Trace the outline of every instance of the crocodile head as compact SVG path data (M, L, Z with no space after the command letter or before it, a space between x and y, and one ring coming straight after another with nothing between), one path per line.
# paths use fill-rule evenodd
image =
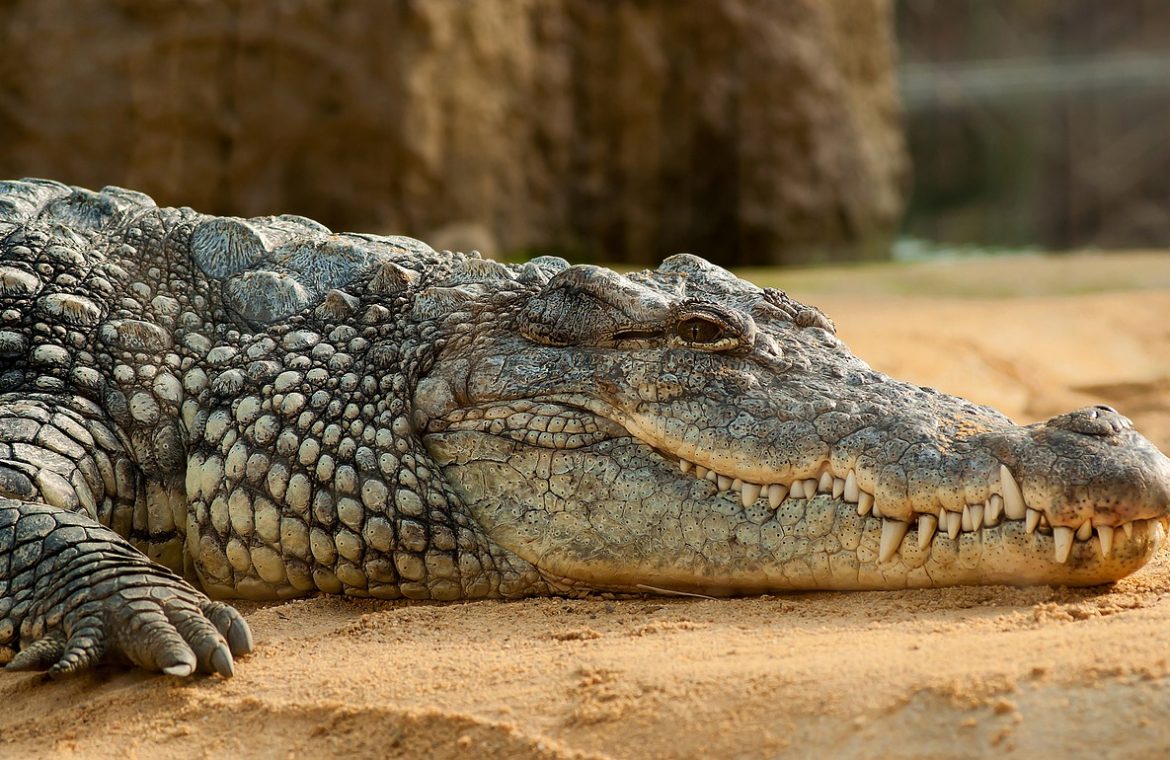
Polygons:
M440 320L446 346L418 388L415 404L427 421L424 442L453 487L492 539L534 565L561 588L652 589L728 594L783 589L891 588L980 583L1095 584L1117 579L1139 568L1163 542L1170 509L1170 461L1110 407L1084 408L1035 425L1019 426L990 408L884 376L851 354L823 313L772 289L761 289L692 255L670 257L656 270L623 276L608 270L542 260L514 274L447 289L459 293Z

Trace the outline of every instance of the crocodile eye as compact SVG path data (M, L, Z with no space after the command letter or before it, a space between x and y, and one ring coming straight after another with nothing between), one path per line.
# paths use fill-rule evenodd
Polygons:
M679 321L675 328L676 335L688 344L706 344L718 342L724 335L724 328L718 323L698 317L691 316Z

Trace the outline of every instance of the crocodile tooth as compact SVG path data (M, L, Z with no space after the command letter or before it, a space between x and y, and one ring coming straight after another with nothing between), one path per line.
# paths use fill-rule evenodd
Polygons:
M776 509L784 500L787 497L789 488L782 484L772 484L768 486L768 499L769 505L772 509Z
M952 540L956 539L961 529L962 515L956 512L947 512L947 524L946 528L948 536Z
M974 505L970 505L970 518L973 531L980 531L984 523L985 509L983 504L976 504Z
M960 525L963 532L970 532L974 530L970 505L964 505L963 509L961 513Z
M708 470L705 475L704 479L714 483L717 483L719 475L716 471L712 470Z
M730 489L732 484L732 480L730 477L723 475L717 475L717 486L720 491L726 491Z
M1028 508L1026 512L1026 533L1030 534L1034 533L1040 521L1041 513L1037 510Z
M1026 506L1020 487L1011 472L1005 465L1001 465L1000 471L1001 477L1001 487L1005 512L1009 519L1016 520L1025 518Z
M1127 522L1122 525L1122 527L1125 533L1127 539L1132 539L1134 530L1133 526L1133 522Z
M936 516L925 514L921 514L918 519L918 546L920 550L925 548L932 540L937 528L938 522Z
M752 505L759 498L761 491L761 486L750 483L743 483L741 493L743 506L747 507Z
M1113 543L1114 531L1113 527L1101 525L1096 528L1099 540L1099 550L1102 558L1107 558L1111 552Z
M828 471L824 471L819 478L818 489L819 491L825 493L829 493L833 491L834 487L834 478Z
M680 459L679 463L679 467L682 474L688 474L694 466L690 461L684 459Z
M840 499L845 489L845 480L841 478L833 478L832 495L834 499Z
M892 520L883 520L879 553L879 561L884 562L889 561L897 552L909 528L909 524L904 522Z
M817 494L818 482L816 479L807 479L804 483L804 488L805 498L811 499Z
M708 469L702 466L696 465L695 470L695 474L698 479L705 479L708 473Z
M790 498L799 499L804 498L804 482L801 480L795 480L792 484L789 493Z
M998 521L1003 508L1003 500L1001 496L997 494L992 494L987 503L987 508L985 512L985 520L988 525L995 525Z
M859 495L857 510L857 515L864 516L870 514L872 508L874 503L874 499L873 495L862 490Z
M1091 520L1086 520L1076 531L1076 538L1080 541L1086 541L1090 539L1092 534L1092 525Z
M1165 527L1161 521L1157 519L1152 518L1149 520L1150 526L1149 535L1152 542L1157 543L1161 543L1167 533Z
M734 478L731 484L731 490L741 491L745 483L739 478Z
M1053 530L1053 536L1055 547L1055 558L1058 563L1062 563L1066 562L1070 554L1074 537L1074 532L1071 528L1064 526L1056 526Z
M859 496L859 490L854 471L850 470L847 474L843 493L845 500L854 503L858 502Z

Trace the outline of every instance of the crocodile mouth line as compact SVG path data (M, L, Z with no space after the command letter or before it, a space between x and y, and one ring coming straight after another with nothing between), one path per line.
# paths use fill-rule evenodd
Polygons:
M1025 534L1051 537L1054 561L1065 564L1077 545L1092 543L1102 561L1135 536L1148 536L1160 543L1170 525L1170 517L1158 517L1106 524L1103 519L1089 518L1076 527L1052 524L1044 510L1028 506L1018 481L1006 464L988 479L988 499L963 505L961 510L941 506L933 513L916 513L910 522L884 513L874 493L863 486L867 479L854 468L836 472L827 461L806 477L760 479L758 471L751 480L684 458L634 420L599 408L596 401L553 399L516 400L454 410L446 416L430 420L427 433L478 432L504 438L519 444L557 450L583 449L606 440L627 436L647 446L682 475L710 482L719 494L736 494L745 509L762 503L775 512L787 501L825 496L855 505L857 516L881 521L879 562L893 561L911 529L915 528L918 550L925 550L936 538L945 537L954 542L964 534L979 535L1008 521L1022 524Z
M954 542L963 534L977 534L1006 522L1022 523L1026 534L1037 534L1052 537L1055 562L1066 563L1075 545L1093 543L1101 559L1107 559L1118 546L1143 532L1159 543L1170 525L1170 518L1162 517L1131 520L1116 526L1086 520L1076 529L1066 526L1052 525L1044 512L1027 506L1017 481L1006 466L1000 465L999 493L992 493L985 502L965 505L960 513L940 506L937 513L919 513L913 523L883 515L874 494L859 487L856 471L850 468L842 476L833 472L828 464L821 465L818 476L764 484L754 484L678 457L677 464L680 473L711 482L720 493L737 492L745 509L765 499L769 509L776 510L788 499L812 499L823 495L855 505L858 516L882 520L879 561L888 562L895 557L912 526L916 528L918 549L925 549L937 536L945 536Z

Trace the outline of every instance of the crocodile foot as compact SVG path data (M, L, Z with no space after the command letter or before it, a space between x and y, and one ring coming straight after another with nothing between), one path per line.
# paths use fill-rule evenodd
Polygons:
M188 676L196 671L231 676L234 672L233 657L252 651L253 641L248 625L235 609L210 600L172 572L150 561L116 534L83 516L49 507L0 499L0 544L12 541L6 570L0 576L11 587L0 605L0 662L8 660L8 670L47 670L52 678L72 674L102 662L124 662L178 676Z

